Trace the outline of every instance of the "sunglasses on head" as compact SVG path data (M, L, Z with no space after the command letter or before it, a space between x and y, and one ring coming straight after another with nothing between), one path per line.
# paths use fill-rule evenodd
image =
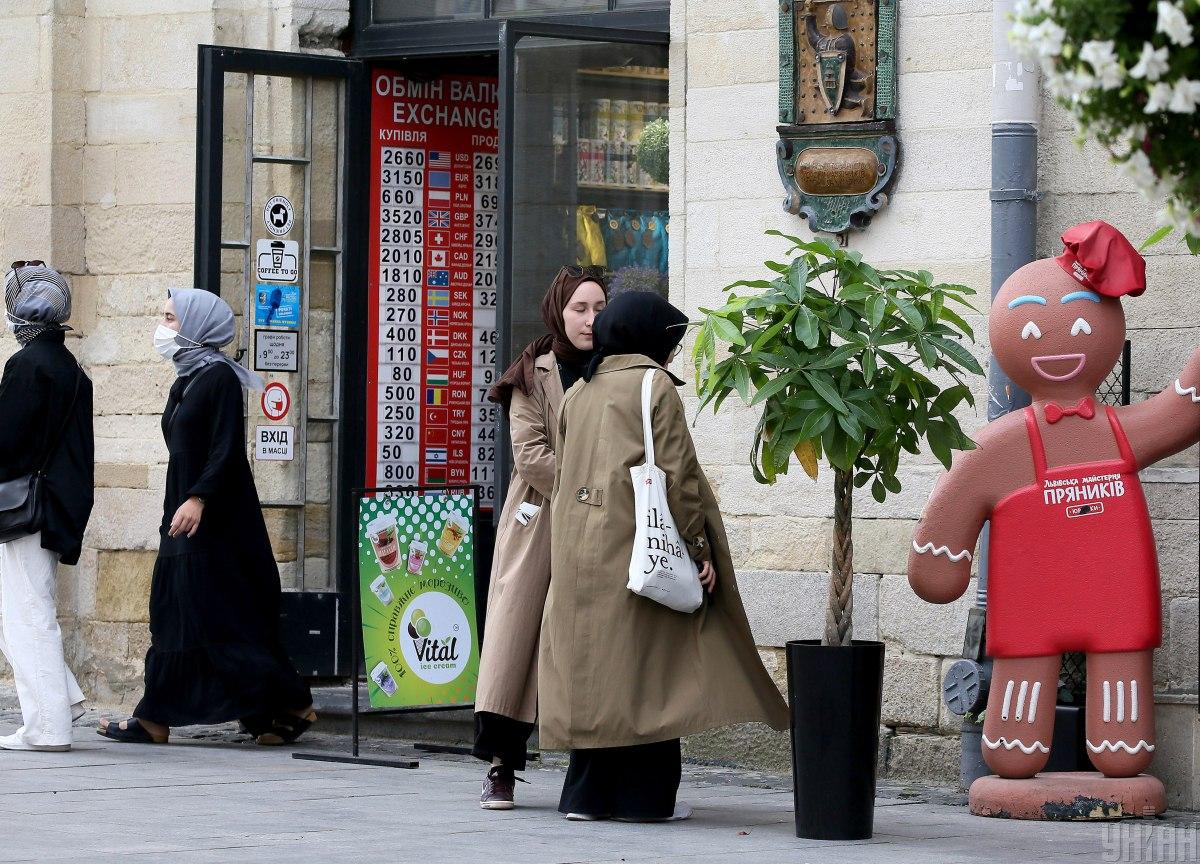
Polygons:
M596 277L602 274L603 270L599 267L593 266L584 267L576 265L565 265L556 273L555 281L564 277L579 278L586 276Z
M45 262L41 260L30 260L26 261L22 260L12 262L10 269L15 270L29 266L45 266Z

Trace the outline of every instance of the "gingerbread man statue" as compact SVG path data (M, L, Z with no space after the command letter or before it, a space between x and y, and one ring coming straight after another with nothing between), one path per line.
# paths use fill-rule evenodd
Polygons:
M967 588L974 551L985 519L991 522L988 556L986 648L994 663L982 741L984 761L1002 778L1032 778L1049 758L1062 653L1086 652L1086 747L1092 763L1106 778L1134 778L1150 764L1155 748L1152 653L1161 643L1160 590L1155 541L1137 471L1200 441L1200 350L1194 352L1182 371L1162 392L1137 404L1115 408L1098 404L1094 393L1120 356L1126 332L1121 298L1145 291L1145 262L1120 231L1100 221L1075 226L1063 234L1064 253L1024 265L1003 284L991 307L989 330L994 357L1013 382L1030 393L1033 405L990 422L976 437L978 448L957 456L951 470L938 482L915 533L908 561L909 582L921 599L938 604L957 600Z

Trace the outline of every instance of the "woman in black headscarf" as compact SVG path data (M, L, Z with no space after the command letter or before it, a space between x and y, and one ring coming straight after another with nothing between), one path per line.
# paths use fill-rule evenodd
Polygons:
M514 458L514 470L497 531L476 700L476 736L473 754L491 764L482 789L481 807L491 810L506 810L514 807L515 772L525 769L527 744L537 713L537 647L542 609L550 579L550 524L547 504L554 477L558 408L564 393L583 375L593 350L592 322L607 303L607 291L601 276L580 267L562 267L542 301L541 311L548 333L528 346L491 391L490 398L506 407Z
M691 809L675 802L681 775L680 737L720 726L759 720L784 730L789 718L782 697L760 661L738 591L719 507L698 460L676 386L683 383L665 369L684 336L687 318L657 294L635 293L616 296L594 325L598 353L584 373L585 382L567 394L559 415L558 465L552 500L552 578L542 623L538 678L540 743L544 749L572 751L559 809L571 819L649 821L688 818ZM666 499L684 547L697 566L707 599L697 611L683 614L626 589L637 524L631 470L647 461L640 392L648 371L652 374L650 416L656 465L666 474Z
M235 337L235 321L231 308L217 295L198 289L172 290L153 340L157 351L175 365L178 376L170 392L162 423L169 455L159 553L152 579L150 602L151 645L146 657L145 692L131 719L101 723L98 732L106 738L129 743L166 743L172 726L238 721L261 744L291 743L316 720L309 688L297 674L281 643L279 633L280 580L245 450L243 387L262 390L263 380L219 351Z

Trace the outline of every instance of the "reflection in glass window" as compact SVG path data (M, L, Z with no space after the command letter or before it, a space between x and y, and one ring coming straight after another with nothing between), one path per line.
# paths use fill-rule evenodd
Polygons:
M373 0L373 22L378 23L442 19L483 19L484 0Z
M494 0L494 16L513 16L539 14L543 15L547 14L598 11L606 11L608 6L607 0Z

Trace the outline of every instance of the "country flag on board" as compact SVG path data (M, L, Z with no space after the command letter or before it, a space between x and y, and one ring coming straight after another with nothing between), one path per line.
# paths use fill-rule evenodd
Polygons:
M428 372L426 376L426 385L432 387L444 387L449 386L449 377L448 373L442 372Z
M426 416L425 421L428 426L445 426L449 423L448 409L444 408L426 408ZM433 441L432 435L434 430L426 428L427 440ZM445 432L445 430L440 431Z
M435 267L447 267L447 255L446 250L435 249L430 251L430 266Z
M439 448L429 447L425 449L425 459L427 463L434 464L446 464L448 460L447 448L441 447Z
M449 345L449 331L442 329L428 329L426 333L426 342L429 347L444 347Z
M447 404L446 391L444 388L426 388L425 401L427 405L440 406Z
M428 162L430 168L435 169L449 169L452 167L451 154L445 151L430 151Z
M447 365L449 361L449 349L427 349L426 356L426 364L434 366L443 365Z
M428 214L428 226L431 228L441 228L445 229L450 227L450 210L430 210Z
M447 472L445 467L427 467L425 470L425 484L445 484L447 481Z
M449 313L445 310L433 309L428 311L427 316L427 324L430 326L443 326L449 324Z
M430 171L428 174L428 185L432 188L449 189L451 186L451 171Z
M451 199L450 192L447 190L441 191L432 189L428 191L428 197L430 201L439 201L449 203Z
M425 440L428 445L438 445L445 446L448 442L448 430L444 428L431 427L424 430L425 434Z
M437 287L448 287L450 282L450 274L449 270L431 269L428 274L427 285Z
M432 289L427 291L427 305L433 307L448 307L450 304L450 291L447 289Z

